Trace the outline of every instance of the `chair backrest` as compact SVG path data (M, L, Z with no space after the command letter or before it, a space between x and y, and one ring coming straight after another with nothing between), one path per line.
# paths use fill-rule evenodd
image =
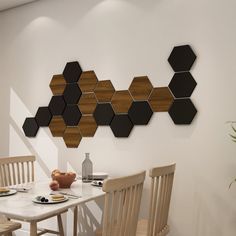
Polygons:
M12 157L0 158L0 186L7 186L25 183L34 181L34 166L35 156L18 156L16 157Z
M148 231L147 236L163 236L169 233L169 227L167 223L170 203L172 189L175 169L176 164L171 164L171 165L153 168L150 170L149 175L151 178L151 194L149 214L148 227Z
M103 222L102 236L135 236L136 232L137 225L139 212L144 181L146 172L145 171L129 176L118 178L105 180L103 186L103 191L106 192L105 199Z

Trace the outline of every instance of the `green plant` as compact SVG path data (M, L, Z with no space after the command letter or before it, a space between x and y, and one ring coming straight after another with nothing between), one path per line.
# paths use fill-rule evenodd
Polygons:
M231 136L232 140L232 141L236 142L236 129L231 122L232 131L233 129L234 134L228 134Z
M236 142L236 129L233 125L235 122L236 124L236 121L230 121L226 122L231 124L231 129L232 127L233 134L231 133L229 134L232 139L233 142ZM230 188L233 183L236 182L236 178L230 183L229 188Z

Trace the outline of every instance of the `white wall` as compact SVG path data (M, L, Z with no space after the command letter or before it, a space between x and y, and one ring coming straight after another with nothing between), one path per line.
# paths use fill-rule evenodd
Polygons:
M236 185L228 192L228 184L236 175L236 147L229 137L230 127L225 122L236 118L235 102L236 98L235 88L236 62L236 17L235 12L236 4L235 0L201 0L197 1L189 0L147 0L116 1L80 0L43 0L38 2L5 12L0 13L0 27L1 42L0 65L1 75L0 98L1 115L0 152L1 156L7 155L32 153L38 155L38 178L46 177L55 166L64 169L72 165L76 171L81 172L81 164L85 152L90 152L95 170L108 172L112 176L124 175L155 166L176 161L177 165L169 222L171 226L170 236L236 236ZM108 127L99 127L94 138L83 139L78 149L67 149L61 139L52 138L49 128L40 129L36 139L24 138L21 127L26 116L35 114L38 107L47 105L51 96L49 85L52 75L61 73L67 61L78 60L84 70L95 70L99 79L110 79L117 90L128 88L134 76L141 75L148 75L154 86L167 86L174 74L167 61L172 46L190 43L197 55L197 60L191 72L198 84L191 98L199 111L191 126L175 126L167 113L155 113L148 126L134 128L128 139L116 139ZM140 216L145 216L147 212L147 194L149 190L147 182Z

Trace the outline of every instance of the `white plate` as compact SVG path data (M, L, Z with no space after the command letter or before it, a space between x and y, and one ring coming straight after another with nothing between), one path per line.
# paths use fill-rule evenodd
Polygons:
M34 203L43 204L55 204L64 202L68 200L69 198L66 196L64 196L64 199L59 201L53 201L51 195L47 196L43 196L45 197L50 201L46 202L42 202L36 199L38 198L36 197L32 200Z
M9 190L8 192L0 193L0 197L2 197L12 195L17 193L17 191L15 190Z

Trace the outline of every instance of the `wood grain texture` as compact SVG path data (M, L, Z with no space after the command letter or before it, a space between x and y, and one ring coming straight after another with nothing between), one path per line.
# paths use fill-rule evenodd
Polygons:
M64 132L66 128L66 126L63 118L61 117L63 116L53 116L53 117L49 125L49 128L51 132L53 137L63 137Z
M62 95L66 86L66 82L63 75L59 74L61 75L55 75L53 76L49 86L50 86L51 90L54 96L55 95Z
M0 223L0 235L10 235L8 236L12 235L12 232L20 228L21 228L21 224L20 223L8 220L4 220L6 221L2 220L4 221Z
M148 100L149 103L154 113L155 112L167 112L172 104L174 99L173 96L170 91L168 87L157 87L159 88L154 88Z
M89 115L93 114L93 113L95 109L97 104L97 100L94 93L83 93L81 96L78 104L79 108L83 115L84 114Z
M79 79L78 83L80 88L83 93L92 92L93 92L97 84L98 80L96 75L94 71L85 71L84 73L83 71Z
M82 138L82 136L81 135L78 127L67 127L65 130L63 137L65 143L68 148L77 148L79 145Z
M84 137L92 137L94 136L97 129L97 125L95 120L93 116L82 116L78 126L81 134L83 138Z
M128 111L133 101L133 100L128 90L125 90L121 91L116 91L113 96L111 102L113 109L116 114L121 113L128 113Z
M110 102L113 95L115 91L115 90L110 80L105 80L103 81L99 81L97 84L96 88L95 88L94 92L98 101L98 102L102 103L103 102Z
M135 100L146 100L148 99L151 92L153 88L153 87L148 77L146 76L141 76L139 77L135 77L132 82L129 88L129 91L134 99Z
M149 175L151 178L151 188L150 199L149 212L149 216L148 220L143 219L138 222L138 224L136 236L150 236L155 235L166 236L169 232L168 218L170 202L174 176L175 168L175 164L170 164L172 165L156 167L149 170Z
M0 158L0 186L8 186L32 182L34 181L34 168L35 156L17 156L15 157L10 157Z
M105 199L103 220L102 236L116 236L120 235L125 236L135 236L140 206L143 187L145 176L145 171L138 173L133 175L120 177L121 178L109 179L105 180L102 188L105 193L106 191ZM95 235L101 235L98 230Z

